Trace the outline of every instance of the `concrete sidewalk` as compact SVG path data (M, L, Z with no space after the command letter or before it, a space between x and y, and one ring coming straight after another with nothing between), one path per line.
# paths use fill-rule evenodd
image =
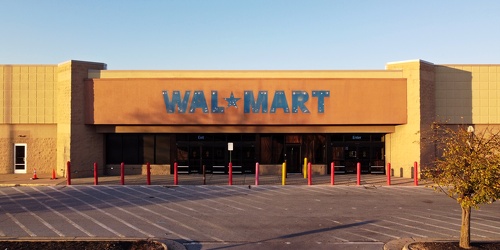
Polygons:
M67 185L67 180L63 177L57 177L57 179L51 179L51 175L45 174L41 174L37 175L38 179L32 180L33 174L0 174L0 186L44 186ZM215 174L205 175L205 181L202 174L181 174L178 178L178 185L228 185L230 177L226 174ZM364 186L387 186L387 177L383 175L362 174L360 184ZM355 174L335 174L334 185L353 186L357 185L357 178ZM255 175L251 174L235 174L233 177L233 185L255 185ZM151 185L174 185L174 175L151 175ZM124 178L125 185L147 185L147 175L126 175ZM281 176L275 175L264 175L259 177L259 185L282 185ZM286 185L308 185L308 180L303 178L302 174L288 174L286 181ZM98 185L121 185L121 176L98 176ZM331 177L328 175L314 175L312 178L312 185L331 185ZM400 186L414 186L414 180L409 178L391 177L391 185ZM70 185L94 185L94 177L89 177L85 178L73 178ZM425 182L420 181L418 185L426 185Z

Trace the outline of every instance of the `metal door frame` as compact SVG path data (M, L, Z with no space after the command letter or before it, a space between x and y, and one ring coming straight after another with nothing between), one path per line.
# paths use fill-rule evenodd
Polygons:
M13 156L14 162L13 160L14 166L14 173L17 174L23 174L27 173L27 143L15 143L14 146L14 151ZM24 155L23 164L18 164L16 160L17 156L16 154L17 150L17 147L24 147ZM17 166L24 166L24 168L22 169L17 169Z

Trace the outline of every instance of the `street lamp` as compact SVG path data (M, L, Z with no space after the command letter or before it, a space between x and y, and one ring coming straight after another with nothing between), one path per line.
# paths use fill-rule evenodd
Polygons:
M472 147L472 143L474 138L473 139L474 135L474 127L472 126L468 126L467 131L469 134L470 132L470 142L469 142L471 147Z
M470 132L472 136L474 132L474 127L472 126L468 126L467 131L469 134Z

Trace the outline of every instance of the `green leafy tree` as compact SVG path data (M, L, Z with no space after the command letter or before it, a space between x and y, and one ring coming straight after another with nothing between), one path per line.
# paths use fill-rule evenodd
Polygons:
M434 188L444 193L448 196L456 200L461 206L462 217L459 246L462 248L470 248L470 230L471 208L478 209L480 204L492 203L500 198L500 132L487 128L481 131L475 132L472 126L465 127L464 125L456 126L433 124L434 133L431 137L436 149L436 158L430 166L424 169L423 174L424 178L431 181L435 184Z

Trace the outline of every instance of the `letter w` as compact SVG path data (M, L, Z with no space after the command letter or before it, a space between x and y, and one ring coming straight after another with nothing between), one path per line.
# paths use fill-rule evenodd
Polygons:
M185 91L185 93L184 97L181 102L181 96L180 91L173 91L172 97L172 101L169 101L168 91L163 91L163 95L164 101L166 108L167 113L173 113L175 112L175 108L176 104L178 108L178 113L185 113L187 109L187 106L190 95L190 91Z

